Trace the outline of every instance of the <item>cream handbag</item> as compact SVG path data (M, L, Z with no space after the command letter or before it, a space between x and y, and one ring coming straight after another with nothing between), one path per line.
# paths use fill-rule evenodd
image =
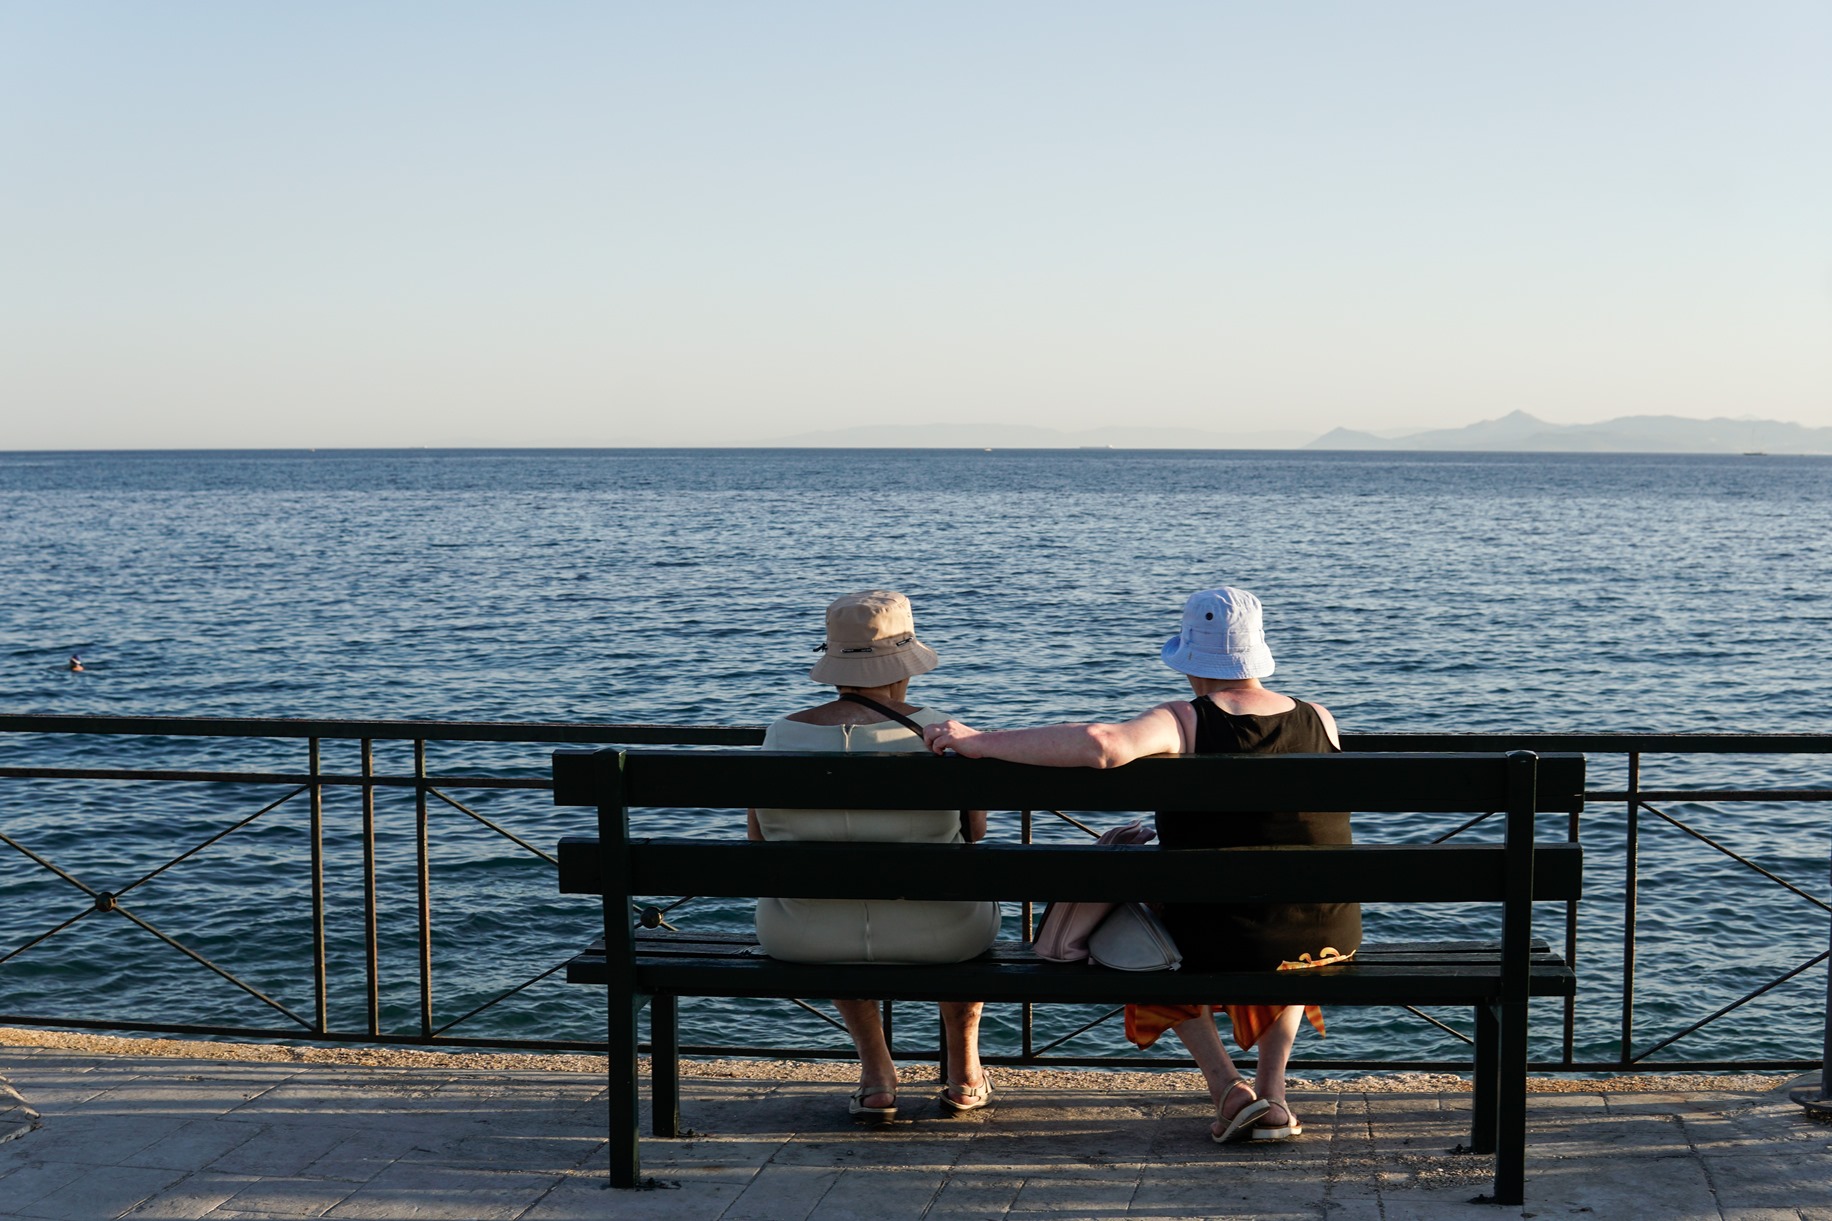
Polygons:
M1141 902L1126 902L1118 905L1095 929L1089 939L1089 958L1097 964L1114 969L1128 971L1178 970L1183 959L1173 939L1157 915Z

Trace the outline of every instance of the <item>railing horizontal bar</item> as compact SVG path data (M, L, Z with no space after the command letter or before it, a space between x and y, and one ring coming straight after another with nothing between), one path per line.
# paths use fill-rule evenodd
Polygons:
M1553 752L1672 754L1832 754L1832 734L1816 733L1780 734L1642 733L1343 733L1340 740L1344 751L1503 751L1526 749L1542 753Z
M369 739L447 741L483 741L673 745L756 745L763 740L763 726L693 726L603 723L522 723L379 720L330 720L279 718L133 717L70 715L0 714L0 732L104 734L140 736Z
M761 744L765 727L757 725L732 726L554 722L470 722L270 718L147 717L32 714L0 714L0 732L108 734L139 736L370 739L445 741L489 741L597 744L742 746ZM1832 735L1807 733L1777 734L1691 733L1343 733L1342 744L1347 751L1501 751L1525 749L1541 752L1720 754L1832 754Z
M605 1053L606 1044L602 1041L529 1039L407 1035L333 1030L302 1035L297 1029L152 1022L126 1019L85 1019L62 1016L0 1014L0 1025L35 1028L116 1031L227 1037L245 1040L271 1040L290 1047L308 1047L322 1044L387 1045L442 1047L503 1048L518 1050L564 1051L600 1055Z
M370 776L324 773L239 772L143 769L91 769L36 767L0 767L0 777L30 779L79 779L96 780L308 785L411 788L424 784L458 788L548 790L552 788L551 777L512 778L467 776Z
M1738 801L1817 802L1832 801L1832 789L1810 788L1806 789L1679 789L1601 790L1587 791L1585 795L1589 802L1656 801Z
M463 788L509 790L552 790L552 777L427 776L424 780L410 776L370 776L325 773L315 777L305 773L208 771L157 769L99 769L0 766L0 778L270 784L302 785L315 782L329 786L406 788L422 784ZM1707 789L1635 790L1591 789L1583 791L1586 803L1619 802L1634 799L1649 801L1731 801L1832 802L1832 789Z

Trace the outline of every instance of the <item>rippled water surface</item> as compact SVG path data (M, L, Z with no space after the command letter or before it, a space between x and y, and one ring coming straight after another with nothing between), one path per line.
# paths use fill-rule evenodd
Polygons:
M758 724L815 698L805 673L829 597L870 585L905 589L943 663L911 696L983 724L1117 716L1178 695L1180 679L1155 659L1188 589L1227 581L1262 595L1281 689L1329 705L1346 730L1825 732L1832 643L1826 539L1832 535L1832 459L1781 457L930 451L363 452L0 455L0 641L7 712ZM1825 948L1825 913L1661 823L1643 829L1637 1039L1643 1047ZM306 807L294 798L136 889L132 913L308 1018L314 1007ZM454 807L435 801L429 830L436 1026L548 968L591 933L592 907L553 895L551 868ZM284 787L0 780L0 831L95 889L115 889L286 795ZM287 1020L124 919L95 915L0 964L0 1013L135 1015L153 1020L286 1026ZM1589 813L1581 1056L1614 1054L1618 1021L1623 814L1600 806ZM6 765L304 769L301 742L3 735ZM418 1029L413 795L384 790L376 809L384 1028ZM1815 894L1826 893L1826 806L1677 803L1662 808ZM331 1023L357 1029L364 1021L360 798L334 789L325 806ZM1675 1046L1674 1055L1817 1055L1824 978L1811 971ZM19 851L0 842L0 956L82 912L86 899ZM601 1027L591 995L548 978L457 1029L484 1036L592 1038ZM1647 784L1826 785L1825 757L1648 760ZM816 1019L773 1004L690 1002L691 1038L833 1041ZM1316 1054L1455 1054L1455 1048L1398 1014L1340 1012ZM543 849L586 821L527 792L451 791L454 798ZM548 745L433 744L434 773L543 775ZM1466 932L1468 913L1370 911L1370 938ZM698 902L680 913L690 927L743 927L744 905ZM1357 823L1362 839L1421 837L1446 828L1394 818ZM735 834L717 815L662 814L657 831ZM378 770L411 772L411 747L381 742ZM357 771L354 744L327 743L327 770ZM1619 784L1619 760L1595 758L1593 784ZM1094 1053L1118 1050L1118 1036L1097 1032L1073 1046ZM1013 1016L998 1013L988 1039L1011 1044ZM1070 1030L1078 1016L1055 1011L1039 1028Z

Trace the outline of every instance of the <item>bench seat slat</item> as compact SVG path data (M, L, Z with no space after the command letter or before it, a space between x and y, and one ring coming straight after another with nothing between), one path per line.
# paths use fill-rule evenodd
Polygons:
M811 997L839 994L888 999L1051 1000L1066 1003L1112 1003L1157 999L1187 1000L1192 996L1284 1003L1307 1000L1352 1004L1397 1003L1467 1003L1493 996L1501 968L1500 945L1492 942L1390 944L1365 947L1352 963L1306 972L1117 972L1089 963L1054 963L1036 959L1024 943L1001 941L985 954L962 964L789 964L763 956L754 936L743 934L686 934L644 930L637 940L635 972L640 988L685 995ZM1541 939L1532 944L1529 991L1536 996L1570 996L1576 975ZM608 971L600 943L567 964L568 982L605 983Z
M634 974L637 990L691 996L825 998L836 994L869 999L1022 1001L1117 1004L1132 1001L1227 1001L1282 1004L1316 1001L1326 1004L1467 1004L1494 996L1500 959L1483 966L1469 964L1381 966L1361 963L1309 972L1118 972L1092 965L981 960L940 966L906 965L893 968L823 964L787 964L759 956L655 957L639 953ZM1531 968L1529 987L1534 996L1560 997L1572 994L1575 976L1561 961L1539 958ZM567 964L568 982L604 984L608 978L603 957L582 955Z
M1362 946L1354 961L1360 964L1389 966L1410 963L1444 964L1450 962L1489 963L1499 961L1500 943L1489 941L1432 943L1389 943ZM647 957L679 956L691 957L747 955L758 956L762 953L755 933L691 933L661 930L639 930L637 934L637 954ZM999 940L980 959L998 962L1039 962L1027 943L1011 940ZM1546 940L1534 939L1529 948L1535 958L1556 958ZM603 955L602 937L590 946L585 954Z

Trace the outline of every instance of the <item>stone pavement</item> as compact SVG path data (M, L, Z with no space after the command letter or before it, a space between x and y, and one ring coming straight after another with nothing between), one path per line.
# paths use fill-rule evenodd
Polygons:
M500 1218L540 1221L574 1218L1313 1218L1337 1221L1560 1216L1832 1221L1832 1126L1812 1122L1777 1089L1631 1093L1626 1082L1580 1082L1581 1092L1534 1094L1530 1111L1528 1206L1522 1211L1469 1204L1488 1184L1492 1159L1448 1152L1466 1135L1469 1095L1455 1088L1387 1092L1368 1085L1292 1094L1307 1134L1290 1145L1216 1147L1205 1138L1205 1107L1187 1091L1119 1089L1103 1074L1008 1074L993 1110L944 1119L929 1087L906 1079L903 1116L887 1130L857 1129L844 1117L845 1086L832 1081L731 1078L704 1064L685 1083L683 1117L696 1133L683 1141L644 1140L645 1170L668 1185L660 1190L615 1193L604 1186L604 1093L596 1073L442 1067L434 1055L409 1068L100 1053L49 1047L0 1047L0 1071L19 1096L0 1091L0 1216L28 1218Z

